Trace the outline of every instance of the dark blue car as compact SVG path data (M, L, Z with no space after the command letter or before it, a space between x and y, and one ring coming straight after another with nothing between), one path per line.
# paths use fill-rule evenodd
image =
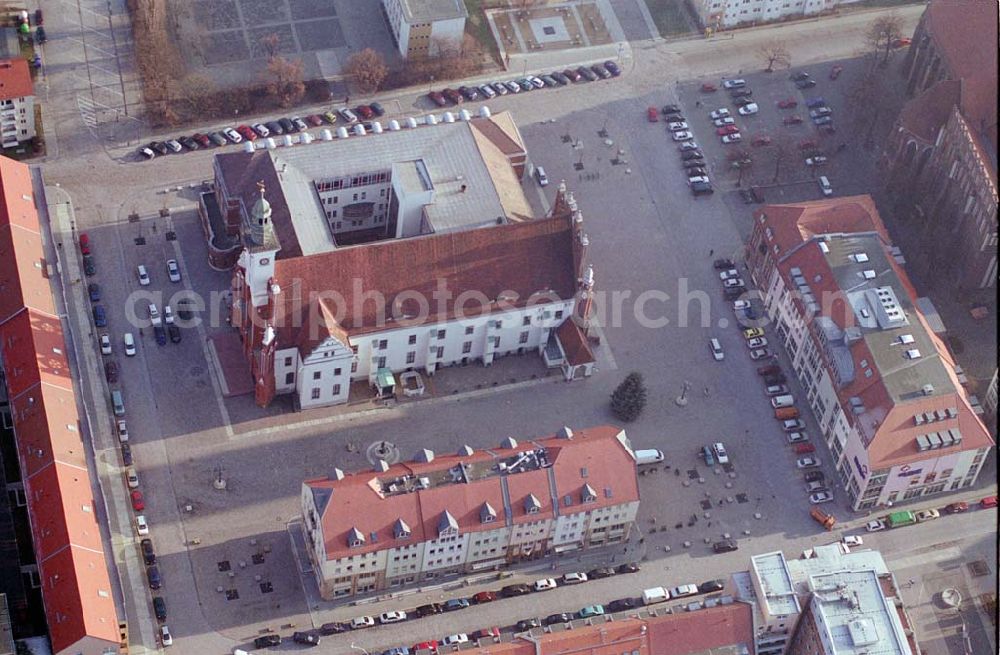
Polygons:
M91 302L99 302L101 299L101 291L100 286L96 283L89 283L88 286L88 291L89 297Z
M93 316L96 327L106 327L107 325L106 312L102 305L98 304L93 307Z
M823 97L818 97L810 99L806 103L807 107L811 109L823 106L827 104Z

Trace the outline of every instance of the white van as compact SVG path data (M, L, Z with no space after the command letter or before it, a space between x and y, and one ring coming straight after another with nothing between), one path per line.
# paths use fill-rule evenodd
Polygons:
M136 353L135 341L133 336L131 332L127 332L123 334L124 350L126 356L134 356Z
M148 286L151 281L145 266L143 265L137 265L137 275L140 286Z
M664 454L659 449L640 449L635 451L636 465L639 466L664 462Z
M543 187L548 185L549 181L546 173L543 167L539 166L535 168L535 173L536 179L539 185Z
M669 600L670 596L669 592L663 587L654 587L643 590L642 597L644 605L649 605L662 602Z
M826 176L820 176L817 181L823 195L826 196L831 196L833 193L832 186Z
M772 407L776 409L786 407L790 407L794 405L794 397L790 394L776 396L771 398Z
M716 361L720 361L724 359L724 353L721 345L717 338L710 338L710 349L712 353L713 357Z
M125 408L122 394L120 390L112 390L111 395L113 408L113 412L116 417L123 417L125 414Z

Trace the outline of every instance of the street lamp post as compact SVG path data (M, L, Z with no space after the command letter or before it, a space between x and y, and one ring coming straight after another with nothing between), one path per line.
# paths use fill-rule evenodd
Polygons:
M689 390L691 386L690 382L685 380L682 385L682 391L680 396L676 398L675 402L677 405L682 407L687 405L688 401L686 395Z

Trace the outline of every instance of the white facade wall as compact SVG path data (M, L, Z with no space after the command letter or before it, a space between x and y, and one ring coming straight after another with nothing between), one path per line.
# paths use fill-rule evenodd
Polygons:
M277 349L275 353L274 369L276 385L275 386L277 394L288 393L294 391L298 380L298 373L300 366L299 352L297 348L293 348Z
M397 586L417 580L423 568L423 559L424 551L423 542L410 543L390 549L387 554L387 565L385 574L390 586Z
M388 218L389 201L392 187L389 181L318 192L318 196L328 223L334 235L378 228L385 228ZM345 208L356 203L373 203L373 213L366 217L345 217Z
M402 189L400 181L404 176L395 174L397 166L415 166L415 162L407 162L393 165L392 190L397 202L396 215L396 229L395 238L413 237L422 234L424 222L424 207L433 203L435 195L434 188L422 191Z
M317 346L315 350L301 361L296 374L298 401L301 408L307 408L347 403L350 389L353 352L334 338L328 338ZM277 380L285 383L287 374ZM277 364L275 368L277 375Z
M841 0L702 0L694 3L695 8L706 27L730 28L753 22L760 23L778 20L789 17L814 15L835 8Z
M492 530L474 532L470 534L466 562L469 569L476 570L478 563L486 563L498 560L505 561L508 544L512 530L501 522L499 527Z
M430 56L434 56L438 54L438 45L445 45L451 49L460 48L464 34L465 22L465 17L456 17L456 18L433 21L431 29L431 37L428 51Z
M21 142L28 141L36 136L34 113L34 96L20 97L0 100L0 145L5 148L17 146Z
M424 542L423 546L423 574L442 572L458 567L464 569L470 534L458 532L458 534L440 537Z
M382 0L382 5L385 10L389 25L397 42L398 49L403 57L407 55L408 32L408 24L404 21L401 0Z

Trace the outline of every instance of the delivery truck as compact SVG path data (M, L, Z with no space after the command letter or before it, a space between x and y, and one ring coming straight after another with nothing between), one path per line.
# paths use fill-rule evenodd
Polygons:
M648 605L667 601L670 597L669 592L663 587L652 587L644 590L642 594L643 604Z
M916 523L916 519L914 513L911 511L900 511L889 514L888 519L889 528L894 528L909 525Z

